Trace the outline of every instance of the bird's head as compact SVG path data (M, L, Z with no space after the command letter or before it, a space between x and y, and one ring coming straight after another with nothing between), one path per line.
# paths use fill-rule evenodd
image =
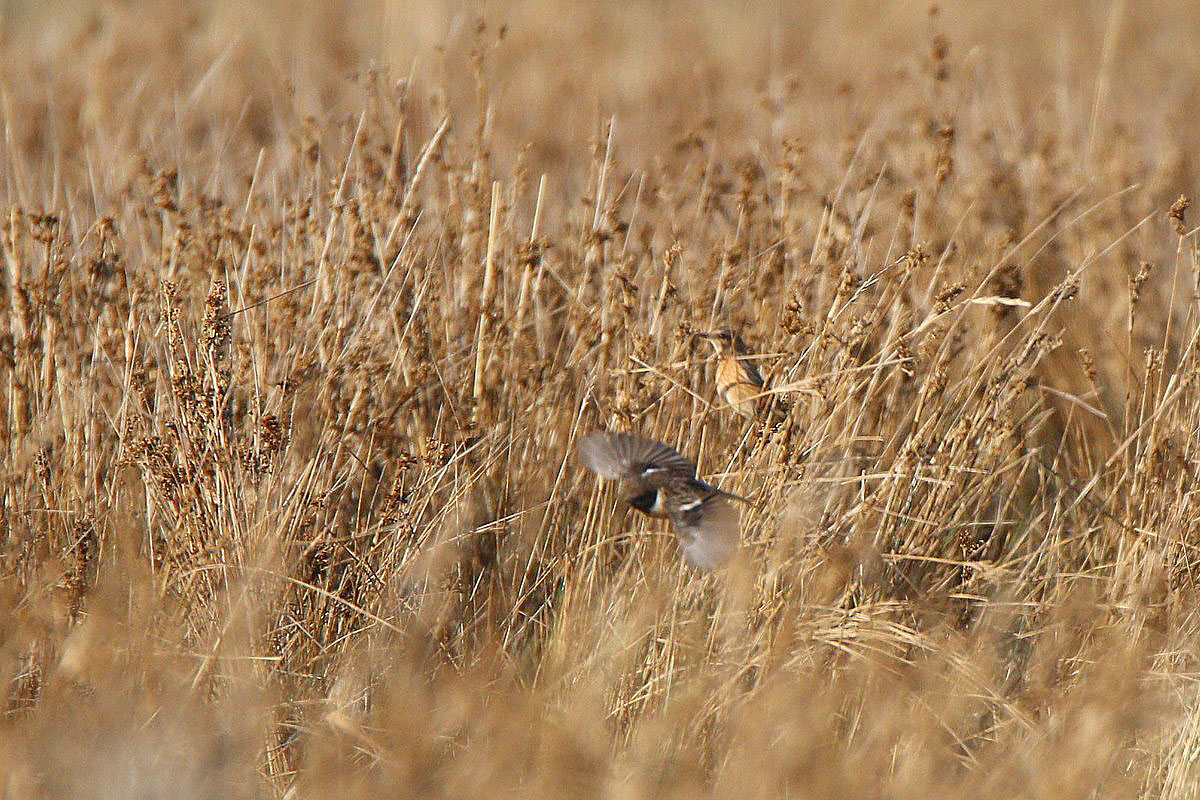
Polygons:
M709 342L712 346L715 352L722 355L739 351L741 348L741 342L739 337L729 328L725 328L712 332L699 334L699 336Z

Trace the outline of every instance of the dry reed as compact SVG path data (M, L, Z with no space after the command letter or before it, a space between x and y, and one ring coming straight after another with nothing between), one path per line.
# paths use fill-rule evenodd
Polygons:
M1195 218L1199 16L1189 2L986 1L917 11L907 4L531 3L494 5L282 2L199 5L139 3L7 4L0 39L0 298L0 511L0 795L318 797L1199 797L1199 597L1200 265ZM725 488L755 500L742 517L744 562L712 577L683 570L667 526L634 516L574 460L575 441L596 427L635 430L677 445ZM715 398L710 360L692 335L721 324L742 332L783 411L766 423L747 423Z

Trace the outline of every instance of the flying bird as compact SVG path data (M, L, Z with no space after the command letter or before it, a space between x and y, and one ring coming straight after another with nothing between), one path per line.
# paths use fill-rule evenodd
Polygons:
M649 516L670 519L676 531L685 561L695 568L707 571L721 566L733 556L739 543L739 513L729 499L747 502L745 498L726 492L697 479L695 465L666 445L650 439L630 434L598 431L587 436L578 444L581 463L604 479L620 479L633 489L625 499L630 506Z

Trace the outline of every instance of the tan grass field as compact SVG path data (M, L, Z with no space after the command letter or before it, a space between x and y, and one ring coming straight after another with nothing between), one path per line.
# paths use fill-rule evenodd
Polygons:
M0 5L0 797L555 798L1200 798L1200 257L1193 197L1200 187L1200 8L1186 0L767 3L323 2L200 3L79 1ZM577 462L575 443L597 428L640 432L679 447L711 482L744 496L741 557L712 575L684 568L669 524L639 516ZM749 423L716 398L710 349L692 335L726 325L740 330L773 390L768 423Z

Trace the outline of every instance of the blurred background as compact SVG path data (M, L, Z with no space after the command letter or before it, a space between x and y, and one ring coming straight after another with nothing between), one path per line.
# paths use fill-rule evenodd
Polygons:
M1031 118L1066 142L1086 145L1097 129L1126 128L1131 145L1149 158L1171 132L1194 129L1200 59L1200 12L1187 0L908 2L608 2L316 2L312 0L216 3L4 1L2 79L38 87L43 102L9 115L10 134L28 145L51 129L69 159L76 137L90 130L99 142L125 133L132 117L143 147L164 147L171 134L221 141L223 157L253 160L255 148L285 140L306 117L322 121L358 112L368 72L382 76L370 92L408 91L414 115L453 110L459 120L484 114L496 155L508 163L527 145L537 170L574 163L607 119L616 119L615 143L636 166L668 153L690 135L705 134L737 154L763 154L786 137L797 137L820 157L845 146L844 139L894 124L924 125L909 91L899 103L895 92L915 82L939 48L946 48L957 78L976 77L970 88L945 91L965 137L993 135L1001 149L1029 135Z

